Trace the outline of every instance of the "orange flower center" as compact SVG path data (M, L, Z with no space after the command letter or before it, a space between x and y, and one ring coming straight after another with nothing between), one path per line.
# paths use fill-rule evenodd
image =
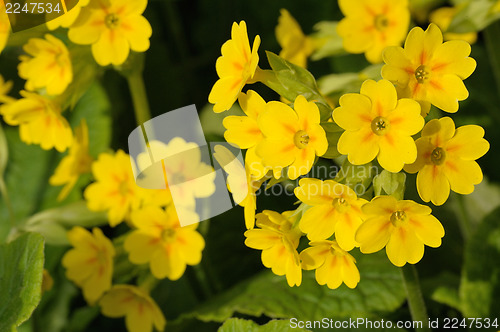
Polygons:
M343 213L347 211L350 207L350 205L344 198L341 197L333 199L332 204L337 211L341 213Z
M376 29L380 31L384 30L389 26L389 22L388 18L384 15L382 14L378 14L380 15L375 16L374 21L374 25Z
M306 148L308 146L310 138L306 131L302 130L300 130L294 134L294 143L297 148L302 149Z
M120 18L117 14L113 13L109 14L105 17L105 23L108 28L113 30L114 29L118 28L118 27L120 23Z
M430 78L430 70L427 66L423 65L420 65L415 71L415 77L418 83L421 84L426 83Z
M405 212L403 211L396 211L391 215L390 219L391 223L396 227L398 227L400 226L407 221L407 216Z
M385 118L381 116L377 116L379 117L374 118L371 123L371 128L374 134L375 134L379 136L385 135L389 129L390 125L390 122Z
M445 150L440 147L436 147L432 152L430 157L431 161L433 164L438 166L441 165L445 162L446 158L446 154Z

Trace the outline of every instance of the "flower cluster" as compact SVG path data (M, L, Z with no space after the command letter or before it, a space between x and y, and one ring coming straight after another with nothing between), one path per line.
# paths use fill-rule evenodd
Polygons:
M385 249L389 260L398 267L419 262L424 254L424 246L439 247L445 234L443 226L431 213L431 208L411 200L402 199L404 192L387 192L381 189L382 176L368 177L376 191L357 191L341 172L334 178L323 180L307 176L319 158L332 159L327 152L333 149L346 159L347 165L371 166L388 174L401 172L418 173L416 178L418 193L423 201L441 205L448 199L450 189L460 194L471 194L482 179L482 172L476 161L488 151L489 143L483 138L484 130L475 124L456 128L452 118L427 119L431 105L450 113L458 112L459 102L469 97L463 81L473 73L477 62L470 57L471 47L464 39L448 35L446 43L438 26L431 23L426 31L417 26L408 33L403 48L398 45L404 40L409 24L408 1L388 1L375 6L369 1L339 1L340 8L346 16L338 25L337 32L342 39L345 50L352 53L364 53L371 63L384 63L379 81L368 79L363 82L358 93L346 93L340 96L337 108L331 109L326 98L305 82L310 74L304 69L307 57L312 53L313 40L306 36L288 11L282 10L276 33L278 41L283 48L280 58L269 57L272 70L263 70L257 65L259 38L251 51L244 22L233 25L232 38L222 46L222 57L218 59L216 67L220 78L215 84L209 99L216 112L228 110L237 99L244 115L228 115L223 120L226 141L246 150L245 165L231 171L232 189L236 176L258 186L271 178L268 187L282 181L298 181L293 191L300 204L296 210L281 213L269 210L256 214L245 213L246 246L262 251L262 264L278 276L285 276L289 286L301 285L302 270L315 270L317 283L336 289L343 283L350 288L355 288L362 278L356 265L355 255L373 253ZM281 95L282 101L266 101L254 90L242 91L244 84L260 81ZM254 187L243 188L245 195L256 192ZM307 236L309 247L301 246L300 239ZM253 194L252 212L259 207ZM338 136L329 135L333 127Z

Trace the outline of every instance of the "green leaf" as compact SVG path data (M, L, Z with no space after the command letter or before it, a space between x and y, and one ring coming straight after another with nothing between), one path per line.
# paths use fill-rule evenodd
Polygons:
M373 177L378 173L378 168L371 163L366 164L362 165L354 165L349 162L346 157L339 172L335 178L335 181L345 184L350 187L356 192L358 196L368 199L372 192L372 188L371 185Z
M41 235L34 233L28 233L22 235L12 242L0 247L0 331L15 331L18 326L29 318L41 299L41 290L44 260L44 242Z
M498 299L500 295L500 227L499 221L500 217L500 209L499 207L483 220L466 245L462 275L459 293L462 304L462 312L465 317L483 318L490 317L500 317L500 306L498 306Z
M311 59L315 61L328 57L345 53L343 46L342 38L337 34L337 28L338 22L332 21L322 21L315 24L314 28L317 32L310 36L315 40L316 44L322 45L315 51L311 57Z
M339 73L331 74L321 77L318 81L318 85L321 92L327 95L335 93L343 94L348 93L358 93L363 82L368 79L372 79L377 81L381 79L381 72L382 64L377 64L375 65L370 65L358 73Z
M373 179L373 183L374 193L376 196L381 195L393 195L396 199L401 200L404 198L406 177L406 174L402 172L398 173L392 173L384 169L380 174L376 175Z
M225 321L223 325L218 329L218 332L239 332L243 331L248 332L274 332L303 331L310 331L305 329L299 328L292 328L289 320L273 320L264 325L259 326L258 324L252 321L238 318L232 318Z
M308 101L318 101L326 105L327 103L319 91L314 76L307 70L301 67L291 63L271 52L266 51L267 57L270 65L275 75L275 79L266 80L262 82L288 100L293 102L298 95L303 95Z
M328 148L325 154L320 157L330 159L338 158L341 154L337 151L337 145L338 141L344 130L335 123L333 122L322 122L320 124L325 131L328 142Z
M471 0L460 5L461 9L459 11L453 18L446 32L459 33L477 32L483 29L489 25L494 21L500 18L500 14L491 12L491 10L495 3L494 1L486 0Z
M300 320L314 320L326 317L338 319L352 317L375 317L392 312L401 306L405 299L405 294L399 270L390 264L384 252L370 255L356 255L361 276L361 280L357 287L351 290L344 285L335 290L317 284L313 271L304 272L301 286L292 288L288 286L284 277L277 276L268 271L263 272L248 280L237 285L225 293L210 300L193 313L184 315L184 318L195 317L204 321L223 321L237 313L259 317L264 314L272 318L290 318L294 317Z

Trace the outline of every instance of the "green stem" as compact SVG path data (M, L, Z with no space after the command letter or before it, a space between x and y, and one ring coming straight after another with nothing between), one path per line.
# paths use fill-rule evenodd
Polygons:
M144 81L141 70L130 74L126 76L129 87L131 93L136 119L137 125L141 125L151 119L151 114Z
M0 194L4 199L4 201L8 211L11 223L11 226L14 227L15 225L15 215L11 202L7 189L4 179L0 176Z
M458 217L458 221L464 240L467 241L472 233L473 232L473 228L465 206L464 198L463 196L458 194L454 194L455 199L458 209L458 214L457 212Z
M415 330L424 332L428 331L430 332L431 330L428 324L429 319L427 313L425 304L421 290L418 277L418 273L415 266L410 264L407 264L401 268L402 278L403 276L403 281L407 294L407 298L413 322L414 321L418 321L422 322L422 326Z

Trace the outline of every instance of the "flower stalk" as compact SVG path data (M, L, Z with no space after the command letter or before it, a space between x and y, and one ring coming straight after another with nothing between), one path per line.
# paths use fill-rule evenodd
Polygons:
M416 331L423 332L432 331L428 325L429 321L425 304L420 286L418 277L418 273L414 265L407 264L400 269L402 274L403 280L404 285L407 293L407 298L413 322L414 321L418 321L423 322L421 326L417 325Z

